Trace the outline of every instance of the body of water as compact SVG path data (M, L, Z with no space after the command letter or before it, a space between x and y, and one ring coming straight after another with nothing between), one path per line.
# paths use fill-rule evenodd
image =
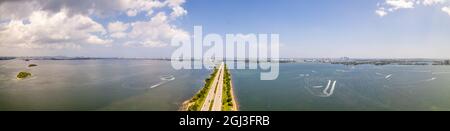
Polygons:
M0 110L178 110L181 103L194 95L203 86L203 81L209 74L211 70L174 70L168 61L136 60L69 60L65 61L35 60L31 61L15 60L0 61ZM373 110L450 110L450 66L408 66L390 65L382 66L366 65L350 66L326 64L285 63L280 65L280 74L277 80L267 81L259 80L260 70L231 70L233 82L239 105L240 110ZM19 71L27 71L33 74L32 77L19 81L15 77ZM28 64L37 64L37 67L27 67Z
M450 110L450 66L418 66L396 65L387 65L383 66L367 65L352 66L325 64L306 64L293 63L291 64L280 64L280 74L277 80L271 81L259 81L259 71L253 70L237 70L233 71L233 79L240 105L240 110L348 110ZM332 85L336 81L334 89Z
M181 103L191 97L202 87L204 79L209 75L210 71L206 70L174 70L168 61L136 60L63 60L59 61L53 60L49 61L43 60L24 61L20 60L10 60L8 61L0 61L0 110L177 110ZM15 77L19 71L27 71L32 73L32 77L22 80L17 80ZM32 63L39 65L35 67L26 67Z

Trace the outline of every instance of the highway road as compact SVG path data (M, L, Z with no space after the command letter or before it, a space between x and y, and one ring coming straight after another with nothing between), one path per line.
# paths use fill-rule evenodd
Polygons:
M215 111L221 111L222 109L222 102L223 90L224 70L225 70L223 64L224 66L223 62L221 65L222 67L222 71L219 75L219 79L215 95L212 109L210 110Z
M210 88L211 88L208 93L206 98L202 106L201 111L209 111L211 104L215 99L215 95L216 89L218 84L222 85L223 87L223 79L221 84L219 82L221 73L222 75L223 73L224 63L222 62L218 69L218 72L217 72L215 77L214 78L212 85Z

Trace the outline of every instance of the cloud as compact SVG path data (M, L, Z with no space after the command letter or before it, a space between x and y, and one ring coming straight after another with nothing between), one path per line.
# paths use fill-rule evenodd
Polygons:
M171 17L175 17L174 18L188 14L187 13L187 11L180 6L177 6L172 8L173 12L171 13Z
M446 13L450 16L450 7L444 7L443 6L442 11Z
M414 1L412 0L386 0L386 4L392 7L390 8L396 10L398 9L407 8L414 8Z
M149 15L153 13L155 9L166 7L168 6L167 1L166 2L157 0L122 0L123 6L126 11L128 16L136 16L138 13L143 12L147 12L148 16ZM184 3L179 3L182 4Z
M18 0L8 0L0 3L2 5L2 9L13 9L17 7L22 7L24 6L32 8L24 8L27 9L31 9L32 11L24 10L26 11L18 10L6 10L0 14L0 16L6 15L10 14L14 15L18 14L22 14L22 16L27 14L31 14L33 10L41 10L54 13L60 12L62 10L67 10L69 15L76 14L94 15L99 16L105 17L118 14L116 13L125 12L130 16L135 16L137 13L145 11L146 12L152 11L159 8L168 7L172 8L173 7L180 6L186 1L182 0L168 0L164 1L158 0L80 0Z
M44 11L50 13L58 13L64 10L69 15L81 14L86 15L96 15L101 16L112 15L119 11L123 10L127 8L127 1L133 2L130 0L84 0L80 1L76 0L10 0L0 3L0 19L22 19L27 17L35 11ZM21 10L17 10L18 7Z
M4 20L13 19L22 19L28 17L35 11L40 9L40 6L38 2L36 1L32 1L26 2L19 0L15 1L13 0L9 0L5 1L1 1L0 4L0 21ZM16 10L19 6L20 10Z
M113 33L117 32L121 32L127 30L129 25L127 24L125 24L119 21L114 22L110 23L109 22L108 29L109 31Z
M74 45L77 45L81 43L90 44L106 45L112 42L109 40L100 38L95 34L105 34L106 32L102 25L94 21L90 18L82 15L77 15L69 16L65 10L58 13L53 14L43 11L35 11L29 16L27 20L13 20L8 23L0 24L0 34L1 46L20 47L26 48L63 47L60 45L67 45L67 47L78 47Z
M168 6L172 8L171 18L172 17L177 17L182 16L187 14L187 11L179 5L183 5L181 4L185 3L185 0L168 0L167 2Z
M448 1L449 0L424 0L422 3L425 5L429 5L442 4Z
M111 40L105 40L98 37L94 35L90 35L86 40L87 43L94 44L103 45L108 44L108 46L111 42Z
M0 47L42 48L81 48L86 45L101 45L105 46L118 45L128 45L132 44L136 46L149 47L162 47L169 43L172 36L180 34L188 36L187 32L170 24L178 18L187 14L187 12L182 6L186 0L92 0L85 0L81 1L73 0L2 0L0 3L0 41L1 39ZM149 18L139 19L125 23L118 20L97 22L96 20L106 18L116 18L120 15L124 14L129 17L137 17L141 12L146 14ZM171 14L169 20L166 14Z
M390 13L402 9L412 9L416 7L417 6L442 6L445 4L449 4L450 0L384 0L384 2L382 3L378 3L378 8L375 12L378 16L382 17L385 16Z
M127 42L126 46L133 46L154 47L162 47L167 46L169 41L170 41L173 36L182 35L186 36L189 35L186 31L179 29L178 28L174 26L169 24L169 20L166 14L162 12L161 12L152 17L150 21L145 21L135 22L131 24L132 29L131 30L128 34L130 38L134 40L139 40L137 41L133 41Z
M128 16L136 16L138 12L137 10L133 9L132 10L128 10L127 13Z
M374 12L381 17L385 16L386 14L387 16L387 12L386 11L382 9L379 9Z
M116 38L118 39L123 38L128 34L125 33L126 29L127 31L130 25L119 21L117 21L115 22L109 23L108 26L108 32L109 32L111 37Z

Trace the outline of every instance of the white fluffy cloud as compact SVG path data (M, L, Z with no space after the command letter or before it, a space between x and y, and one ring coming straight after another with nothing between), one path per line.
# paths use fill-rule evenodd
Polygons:
M374 12L381 17L385 16L386 14L387 16L387 12L383 9L379 9Z
M118 21L110 23L108 25L108 31L111 35L111 37L119 39L122 38L126 37L126 35L125 31L129 28L129 24L126 24L122 22Z
M413 8L414 4L414 1L412 0L386 0L386 4L392 7L390 8L394 10L405 8Z
M450 17L450 7L443 7L442 10L443 11L449 15Z
M187 12L187 11L180 6L177 6L172 8L173 12L172 11L171 16L176 18L177 17L182 16L188 13Z
M422 3L425 5L431 5L438 4L442 4L448 1L446 0L424 0Z
M102 0L87 1L67 0L2 0L0 3L0 42L0 46L5 47L44 48L50 47L59 48L79 48L85 45L104 45L109 46L113 44L123 44L130 45L130 42L137 46L154 47L158 47L168 45L172 36L178 34L189 35L184 31L171 24L176 19L187 14L187 11L181 6L186 2L183 0ZM151 17L148 19L140 19L126 23L119 20L102 22L95 21L99 18L101 19L110 17L115 18L119 15L124 14L129 17L136 17L142 13L146 14L145 17ZM166 14L170 14L170 19L168 19Z
M382 3L378 3L378 9L374 11L378 16L382 17L388 14L388 13L396 11L400 9L412 9L416 7L417 6L442 6L446 4L449 4L450 0L384 0L384 2Z
M90 18L82 15L78 15L68 16L66 11L62 11L53 15L44 11L36 11L29 16L27 20L12 20L7 23L3 23L0 27L0 34L1 46L8 46L29 48L50 47L55 47L59 48L64 46L71 47L78 47L77 45L81 43L105 45L112 42L109 40L103 39L94 34L105 34L106 32L104 28Z
M167 1L163 2L156 0L149 0L151 1L145 0L123 0L123 2L127 11L127 15L130 16L135 16L140 12L147 12L148 14L152 14L154 11L154 9L165 7L167 6Z
M174 26L169 24L169 20L167 15L165 13L161 12L152 17L150 21L144 21L136 22L131 24L132 28L130 33L129 31L129 37L134 40L138 40L136 41L130 41L125 44L128 46L137 46L152 47L156 47L167 46L172 37L178 35L188 35L188 33L183 30L179 29Z
M127 11L127 15L130 16L136 16L138 12L136 9L131 9Z
M67 10L69 15L76 14L81 14L102 16L106 17L107 16L114 15L121 12L126 12L126 14L133 16L140 12L153 12L153 10L166 7L171 8L177 8L186 2L183 0L2 0L0 3L0 19L19 18L24 18L29 15L35 10L39 10L56 13L62 10ZM21 7L21 10L17 10L18 7Z

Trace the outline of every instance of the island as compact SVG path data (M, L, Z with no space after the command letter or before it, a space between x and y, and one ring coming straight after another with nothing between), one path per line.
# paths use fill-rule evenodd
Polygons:
M0 57L0 60L8 60L17 59L15 57Z
M22 71L23 72L21 72L17 75L17 79L22 80L20 79L24 79L31 76L31 73Z
M37 66L37 64L29 64L28 67L33 67Z

